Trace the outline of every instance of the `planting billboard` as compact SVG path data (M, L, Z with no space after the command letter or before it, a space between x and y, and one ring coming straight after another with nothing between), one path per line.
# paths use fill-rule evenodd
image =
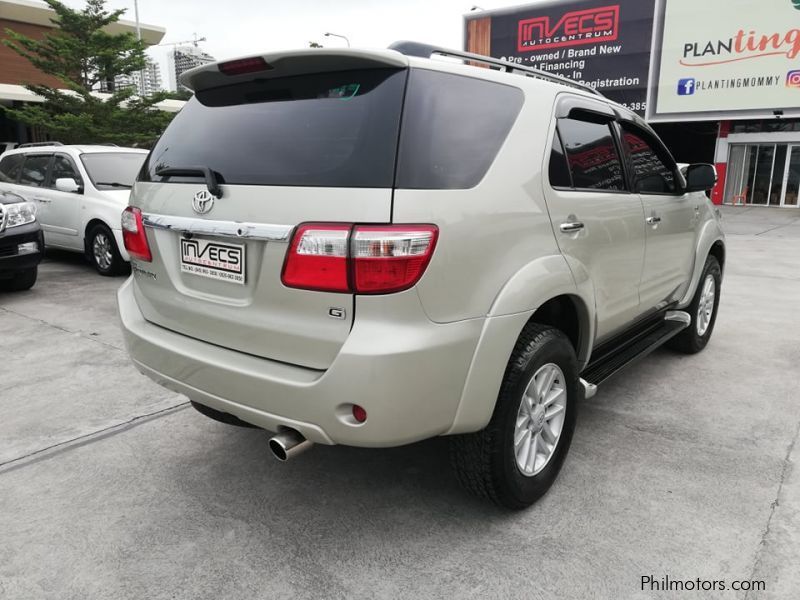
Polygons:
M777 110L787 116L800 114L800 0L704 0L701 4L694 0L659 0L660 27L656 33L656 52L654 56L654 74L648 116L654 120L692 120L763 116L772 117Z

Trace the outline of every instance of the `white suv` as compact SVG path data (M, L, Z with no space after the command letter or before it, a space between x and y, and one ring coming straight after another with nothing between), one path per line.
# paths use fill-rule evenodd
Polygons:
M468 489L512 509L528 506L553 483L569 448L580 400L593 394L598 385L664 343L684 354L700 352L711 338L721 289L726 244L715 209L703 193L716 184L713 166L695 163L684 178L664 144L641 118L582 85L505 61L406 42L385 51L334 49L277 52L199 67L181 78L196 93L166 129L141 171L121 222L134 273L117 294L126 345L137 367L152 379L189 397L199 411L222 422L253 425L275 433L269 444L276 457L284 461L314 443L375 447L397 446L440 435L452 435L452 457L457 476Z
M119 221L120 214L127 204L131 186L147 155L145 150L112 146L68 146L52 142L45 144L23 144L19 148L5 152L0 159L0 191L11 191L37 204L37 218L41 222L46 246L85 253L101 275L117 275L126 270L129 258L123 244Z

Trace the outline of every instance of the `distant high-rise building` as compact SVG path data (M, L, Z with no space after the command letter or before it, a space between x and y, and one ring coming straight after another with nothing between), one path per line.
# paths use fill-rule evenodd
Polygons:
M134 87L138 96L148 97L163 89L160 66L154 61L148 58L144 69L140 72L136 72L126 75L120 75L115 78L115 84L118 89L130 87Z
M202 51L198 46L185 46L177 47L168 55L169 61L170 90L175 91L188 90L178 82L181 74L193 68L207 64L216 61L214 57Z

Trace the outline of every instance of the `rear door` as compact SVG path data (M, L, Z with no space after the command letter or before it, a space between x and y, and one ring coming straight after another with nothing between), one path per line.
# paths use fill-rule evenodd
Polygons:
M152 151L132 192L131 203L145 214L146 231L153 256L152 263L134 262L135 295L146 319L164 327L232 350L322 370L331 364L350 331L353 317L352 294L289 289L280 280L291 232L301 223L388 223L391 219L392 187L406 70L377 68L294 75L277 68L253 78L198 91L177 116ZM199 169L209 169L221 187L222 197L214 199ZM341 250L332 243L330 253Z
M615 115L607 105L586 99L563 95L557 109L557 127L552 140L552 152L549 165L549 182L545 184L547 204L558 244L578 280L591 279L595 293L598 342L627 326L640 315L639 286L644 257L645 234L643 209L640 197L627 189L625 173L616 135Z
M647 129L631 122L623 121L621 125L622 135L631 167L634 190L640 195L644 207L646 227L646 250L640 290L641 302L645 308L660 308L678 299L683 295L690 280L694 265L696 242L696 230L699 220L700 207L696 198L682 192L682 185L677 166L667 150L654 134Z

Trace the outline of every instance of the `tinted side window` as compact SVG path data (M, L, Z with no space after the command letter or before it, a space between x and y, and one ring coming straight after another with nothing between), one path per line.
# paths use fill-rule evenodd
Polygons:
M60 178L70 178L75 180L79 184L81 184L81 178L70 159L63 155L55 155L52 170L50 182L50 187L55 187L55 181Z
M524 99L522 91L518 88L473 78L413 68L410 75L403 116L397 177L397 187L411 189L466 189L476 186L488 171L520 112Z
M564 187L568 188L572 187L571 177L566 157L558 132L555 133L549 164L549 179L551 187Z
M581 189L618 191L625 191L625 186L621 161L609 123L597 123L572 119L560 119L558 127L565 148L572 177L573 188Z
M8 183L15 183L19 175L24 159L24 154L17 154L15 155L7 156L0 160L0 181Z
M26 185L36 187L42 187L46 184L47 171L52 155L27 155L22 168L22 172L19 181L19 185Z
M653 193L672 194L677 193L677 187L674 167L670 166L671 162L661 148L655 150L656 145L647 140L651 137L639 128L629 123L622 123L624 137L633 163L635 187L635 192L646 193Z

